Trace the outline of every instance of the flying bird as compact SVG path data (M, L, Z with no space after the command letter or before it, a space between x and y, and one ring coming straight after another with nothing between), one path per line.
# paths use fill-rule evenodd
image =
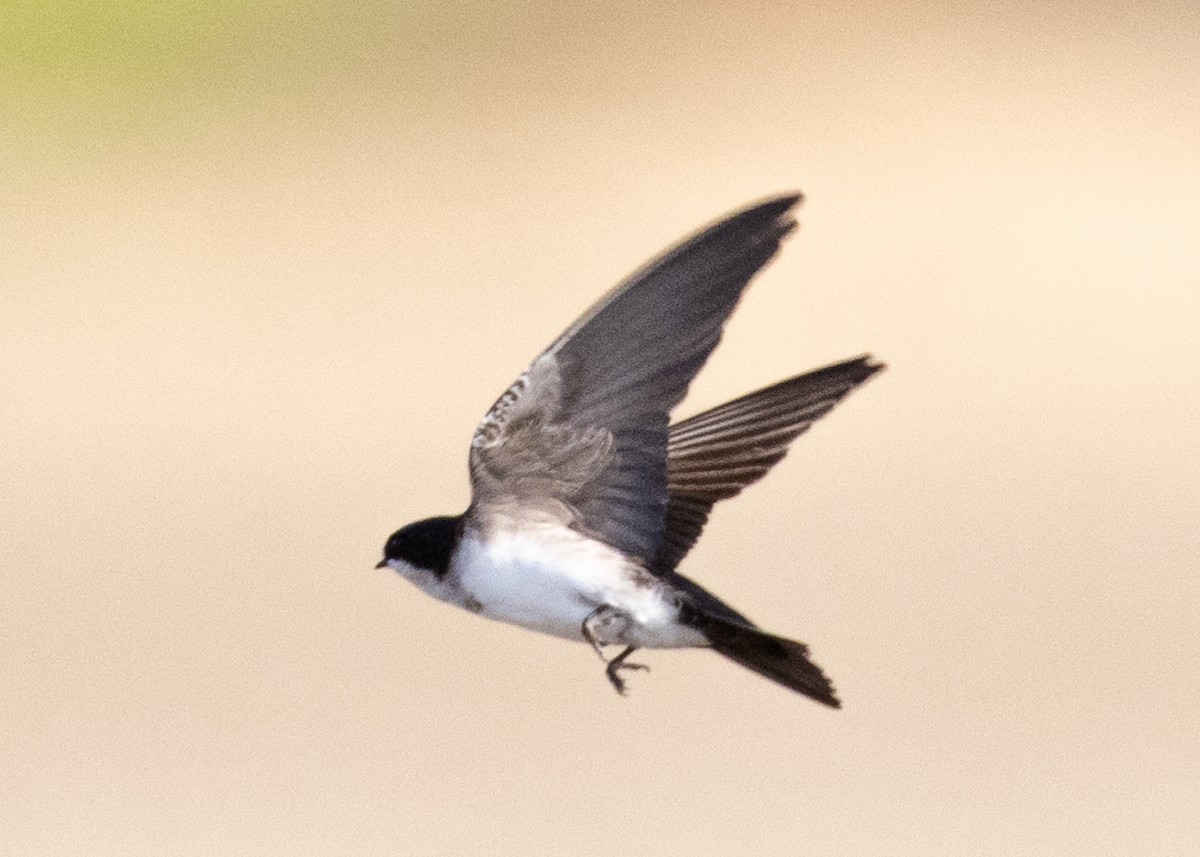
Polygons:
M606 676L618 693L625 693L624 671L647 668L628 659L639 648L706 647L747 668L828 706L841 707L831 682L809 658L806 645L768 633L676 569L698 538L716 502L736 495L783 458L793 440L883 366L865 355L784 380L672 425L669 416L720 339L724 325L752 278L773 258L796 225L792 212L803 198L798 193L765 200L719 220L642 267L602 297L560 335L496 401L474 432L468 456L473 500L463 514L430 518L402 527L387 540L379 568L389 567L430 595L488 618L590 645L606 664ZM622 647L614 657L605 658L607 646Z

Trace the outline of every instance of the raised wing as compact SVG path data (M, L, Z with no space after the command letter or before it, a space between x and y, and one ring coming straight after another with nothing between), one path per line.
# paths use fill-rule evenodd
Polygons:
M667 481L669 494L664 537L654 565L659 574L673 570L691 548L702 531L714 503L733 496L762 477L776 463L784 457L791 442L832 409L849 392L884 367L865 356L800 375L721 405L669 427Z
M795 223L789 212L802 198L795 194L763 202L715 223L642 268L603 297L562 334L498 400L475 432L470 455L474 516L547 514L648 563L659 553L667 504L667 445L669 412L683 397L691 380L718 343L723 326L750 280L775 254Z

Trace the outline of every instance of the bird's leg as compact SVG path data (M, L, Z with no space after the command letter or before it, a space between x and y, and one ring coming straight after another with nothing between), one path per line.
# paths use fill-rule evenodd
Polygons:
M602 660L606 662L606 675L619 694L625 694L625 683L618 673L621 669L649 669L645 665L626 662L626 658L636 650L636 646L628 646L619 654L610 660L604 657L602 646L621 641L631 621L628 615L608 605L602 605L591 612L584 620L581 627L581 634Z
M604 645L593 630L593 625L597 625L608 618L613 611L610 607L603 605L590 612L583 621L581 627L581 633L583 637L591 646L601 660L607 663L608 659L604 655L602 647Z

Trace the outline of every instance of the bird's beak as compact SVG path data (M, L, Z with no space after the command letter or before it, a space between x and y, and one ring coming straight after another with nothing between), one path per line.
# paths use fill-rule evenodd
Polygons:
M384 568L388 566L387 560L383 559L378 563L376 564L375 568L380 569Z

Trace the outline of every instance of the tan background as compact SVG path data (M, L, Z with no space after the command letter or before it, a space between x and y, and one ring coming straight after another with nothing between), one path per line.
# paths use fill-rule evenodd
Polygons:
M638 5L254 3L3 4L0 196L0 681L0 851L20 855L574 854L1179 855L1196 853L1200 807L1200 442L1200 24L1194 3L854 4L699 4L671 13ZM722 509L684 569L771 629L807 640L844 695L845 711L829 712L702 652L651 654L628 699L615 697L590 651L456 613L371 565L396 525L466 504L465 447L477 418L530 358L611 282L679 236L742 202L792 187L808 193L801 232L750 293L683 411L690 412L795 372L870 350L892 367L809 434L767 481Z

